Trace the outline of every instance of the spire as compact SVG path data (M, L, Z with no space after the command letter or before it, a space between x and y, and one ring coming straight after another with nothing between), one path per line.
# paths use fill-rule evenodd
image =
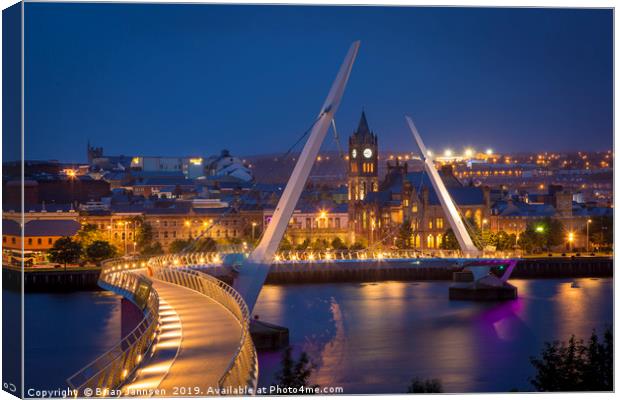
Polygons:
M361 116L360 121L358 127L356 131L356 135L368 135L371 133L368 124L365 113L363 110Z

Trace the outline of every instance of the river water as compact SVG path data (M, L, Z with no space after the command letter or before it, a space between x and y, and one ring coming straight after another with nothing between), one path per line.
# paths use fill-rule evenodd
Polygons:
M25 389L28 396L28 389L47 390L66 389L66 378L72 375L109 349L121 339L121 297L108 292L102 291L85 291L68 293L27 293L24 307L25 323L25 357Z
M306 351L316 367L311 379L321 386L343 386L345 393L403 393L412 377L440 379L446 392L484 392L531 389L527 378L533 374L528 358L537 354L545 341L568 338L572 334L588 336L593 328L600 331L612 323L613 279L578 279L581 288L571 288L571 279L511 280L519 288L519 299L500 303L479 303L448 300L448 281L272 285L265 285L255 311L262 320L288 327L295 354ZM64 387L64 379L111 346L120 338L120 302L118 297L104 292L79 292L68 294L26 294L26 387L51 389ZM279 367L281 352L260 352L260 385L270 385Z
M498 303L480 303L448 300L449 282L402 282L315 284L283 286L270 285L264 288L255 311L262 320L288 327L295 352L306 351L316 367L312 380L319 385L342 386L345 393L404 393L412 377L441 379L445 392L485 392L517 390L533 390L527 379L533 372L528 357L537 355L546 340L568 339L570 335L589 336L593 328L600 332L613 322L613 279L578 279L581 288L571 288L572 279L532 280L510 280L519 289L518 300ZM260 385L269 385L279 367L280 353L262 352L259 358L261 372Z

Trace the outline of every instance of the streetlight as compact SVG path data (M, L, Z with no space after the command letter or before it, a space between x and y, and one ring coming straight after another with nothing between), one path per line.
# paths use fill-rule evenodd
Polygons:
M573 252L572 247L574 239L574 234L573 232L569 232L568 235L569 248L569 252Z
M586 229L586 252L590 253L589 252L589 226L592 222L592 220L590 219L587 220Z
M540 224L542 225L537 225L535 229L536 233L539 233L542 237L542 235L544 232L544 225ZM546 246L545 247L546 249Z
M254 243L255 239L255 229L257 225L257 224L254 220L251 225L252 225L252 240Z

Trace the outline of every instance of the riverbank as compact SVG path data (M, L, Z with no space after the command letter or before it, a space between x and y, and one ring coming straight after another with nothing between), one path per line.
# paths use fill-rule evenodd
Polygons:
M272 265L266 281L267 284L359 282L373 282L395 280L411 281L436 280L452 280L452 273L461 269L456 259L404 259L402 260L354 260L343 262L313 262L279 263ZM545 257L521 259L514 270L511 277L528 279L545 278L613 277L613 257ZM24 271L25 290L29 292L56 292L82 290L101 290L97 284L101 268L89 267L78 267L65 270L61 268L53 269L28 269ZM20 290L21 273L19 268L3 266L3 288ZM218 266L209 266L197 269L215 276L228 283L232 282L234 273L230 267Z

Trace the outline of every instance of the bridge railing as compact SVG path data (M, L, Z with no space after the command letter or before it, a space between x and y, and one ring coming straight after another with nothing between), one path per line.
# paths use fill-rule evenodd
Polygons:
M222 264L222 253L216 252L190 252L192 253L174 254L170 254L153 257L149 260L149 265L155 267L181 266L182 267L186 266L203 265L207 264L212 265Z
M149 265L153 273L153 277L158 279L194 290L212 299L227 309L237 320L241 328L241 334L238 346L225 372L218 382L220 388L237 387L250 388L255 393L258 376L258 364L256 351L249 331L250 323L250 314L247 306L241 295L230 286L214 277L191 270L157 266L158 260L154 260Z
M110 349L67 379L68 386L73 390L76 397L87 397L96 396L109 397L111 390L118 389L135 370L142 360L149 349L155 337L159 318L159 298L156 290L150 290L144 306L144 316L137 326ZM132 271L146 266L145 260L128 262L121 259L115 259L104 262L98 284L103 288L114 292L132 301L140 282L146 280L144 276Z

